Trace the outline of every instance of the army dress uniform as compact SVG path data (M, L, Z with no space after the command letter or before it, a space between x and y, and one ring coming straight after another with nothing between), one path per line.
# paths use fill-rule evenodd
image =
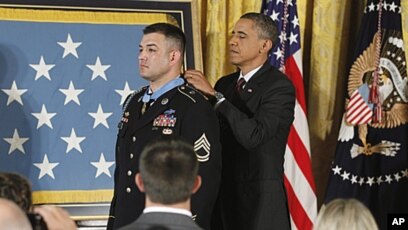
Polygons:
M144 87L138 92L131 94L127 99L124 107L123 116L120 123L116 146L116 161L114 195L110 209L110 216L107 229L116 229L132 222L142 214L145 204L145 195L137 189L135 182L135 175L138 171L139 157L145 145L149 142L163 135L175 135L180 136L193 145L200 163L199 174L202 178L202 185L198 192L192 196L192 214L198 224L205 229L210 229L210 220L213 208L218 192L221 175L221 146L219 140L219 124L212 106L197 90L186 84L182 84L159 96L149 108L145 109L146 103L143 103L142 99L149 87ZM141 110L146 110L142 115Z

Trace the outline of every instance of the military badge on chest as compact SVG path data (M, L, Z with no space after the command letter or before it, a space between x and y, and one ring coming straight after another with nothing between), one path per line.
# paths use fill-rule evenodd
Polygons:
M122 117L120 122L118 124L118 128L121 129L122 129L124 124L128 123L129 119L128 118L130 114L128 113L130 112L126 112L122 115L124 116Z
M175 114L175 110L171 109L165 111L163 112L165 113L161 114L154 119L153 124L152 130L158 130L159 128L163 128L162 131L162 133L166 135L170 135L173 133L173 129L175 126L177 118L176 118Z

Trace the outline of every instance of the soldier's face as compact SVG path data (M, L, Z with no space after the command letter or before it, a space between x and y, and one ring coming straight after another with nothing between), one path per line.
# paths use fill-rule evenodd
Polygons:
M259 56L259 51L263 43L263 40L259 39L257 32L255 29L254 22L249 19L239 19L235 25L229 42L229 58L231 63L239 67L249 65Z
M164 35L159 33L151 33L143 36L139 46L139 58L138 56L139 64L139 69L141 77L147 80L152 81L156 80L162 76L169 71L170 67L170 61L171 57L170 52L168 48L168 43Z

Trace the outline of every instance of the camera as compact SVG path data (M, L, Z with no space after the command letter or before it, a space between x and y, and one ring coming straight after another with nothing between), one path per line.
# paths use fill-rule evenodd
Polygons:
M34 230L46 230L48 229L46 224L44 220L41 215L40 215L36 213L27 213L27 216L30 222L33 229Z

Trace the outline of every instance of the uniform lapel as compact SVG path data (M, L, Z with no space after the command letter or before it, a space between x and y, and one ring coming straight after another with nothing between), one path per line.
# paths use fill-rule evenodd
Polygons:
M138 122L133 126L135 127L129 127L131 135L139 129L143 127L147 124L151 122L159 115L165 111L168 107L172 99L177 91L177 87L167 92L158 98L150 108L146 110L145 114L144 114L140 116ZM142 103L140 102L138 107L141 109L141 105Z

